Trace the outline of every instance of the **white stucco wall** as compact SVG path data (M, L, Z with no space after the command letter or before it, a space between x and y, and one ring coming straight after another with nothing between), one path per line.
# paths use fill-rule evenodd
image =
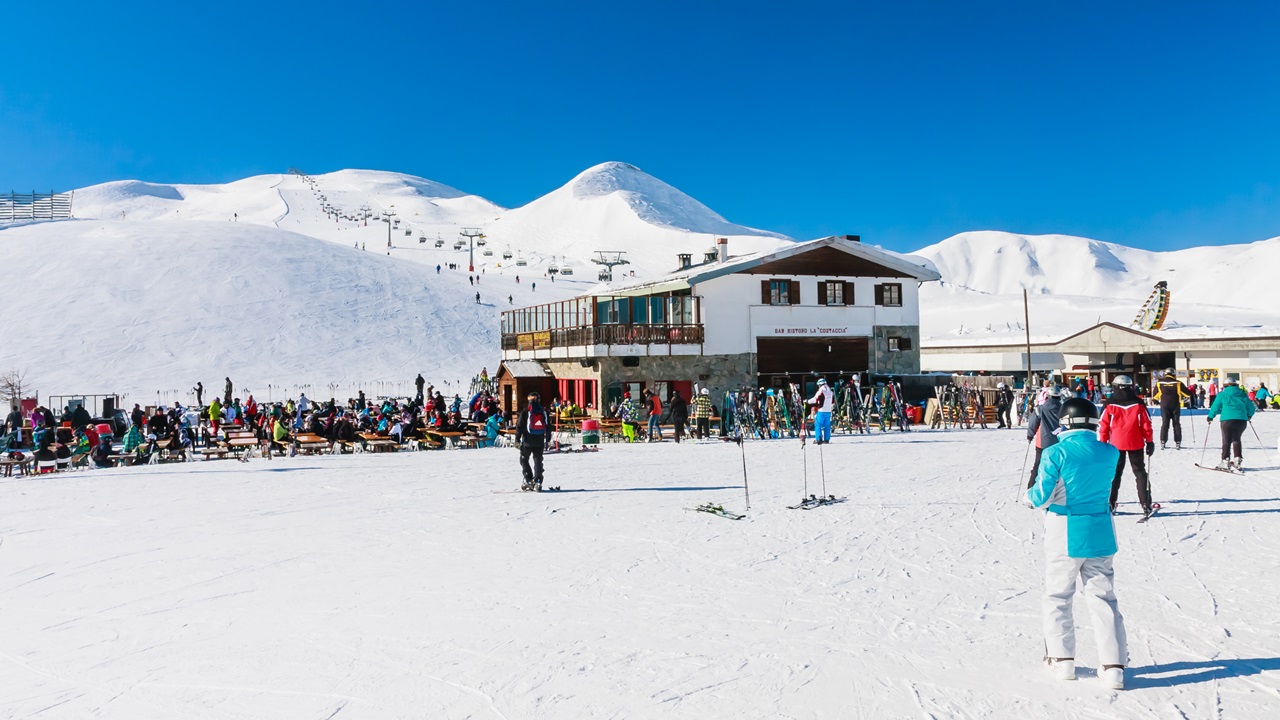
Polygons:
M919 301L918 284L915 280L890 278L854 278L854 304L847 306L818 306L817 282L840 279L834 276L816 277L804 276L733 274L698 283L693 293L703 297L703 319L706 341L705 352L709 354L732 354L756 352L754 337L815 336L870 336L875 325L919 325ZM775 306L761 304L761 282L770 279L797 280L801 289L799 305ZM875 285L889 282L902 284L902 307L875 306Z

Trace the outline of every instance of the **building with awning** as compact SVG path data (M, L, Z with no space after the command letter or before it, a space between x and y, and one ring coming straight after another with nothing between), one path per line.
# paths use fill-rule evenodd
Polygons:
M677 389L687 399L697 387L708 387L716 395L740 387L773 387L795 382L810 387L818 378L858 373L903 374L919 372L919 284L939 279L929 262L863 244L857 236L835 236L738 257L730 256L727 239L718 239L717 251L695 266L688 255L679 255L677 271L645 282L615 286L603 285L578 298L503 312L501 335L504 361L538 361L556 380L559 399L599 410L620 398L623 392L651 389L664 399Z
M1198 327L1145 331L1104 321L1056 341L1030 343L1031 370L1037 374L1052 374L1066 380L1092 378L1102 386L1117 374L1131 375L1139 386L1150 387L1155 374L1175 367L1179 376L1195 383L1221 382L1230 375L1249 388L1263 383L1273 389L1280 378L1280 334L1267 327L1220 329ZM1003 339L992 342L930 339L922 349L921 368L926 371L1007 374L1025 377L1028 345Z

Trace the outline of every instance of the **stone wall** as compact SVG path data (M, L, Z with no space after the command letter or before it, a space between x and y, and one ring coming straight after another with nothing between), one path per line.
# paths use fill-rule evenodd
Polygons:
M872 340L871 356L871 372L881 374L914 374L920 372L920 336L919 327L914 325L900 326L884 325L875 327L875 334ZM892 352L888 351L888 340L889 336L910 338L911 349Z

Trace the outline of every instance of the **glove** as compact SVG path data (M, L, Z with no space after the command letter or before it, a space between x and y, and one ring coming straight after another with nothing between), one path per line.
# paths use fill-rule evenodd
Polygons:
M1213 421L1213 419L1212 417L1208 417L1207 420L1207 422L1211 425Z
M1155 445L1153 441L1148 441L1145 445L1145 454L1149 457L1153 455L1155 450Z
M1027 441L1029 444L1033 442L1034 440L1034 436L1028 436L1027 439Z

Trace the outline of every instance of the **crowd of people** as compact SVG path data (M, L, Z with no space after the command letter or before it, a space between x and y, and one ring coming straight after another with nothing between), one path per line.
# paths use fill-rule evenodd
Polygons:
M434 432L476 434L478 447L494 447L503 429L509 424L491 391L477 392L466 405L466 418L461 397L446 398L419 375L415 382L418 394L413 398L382 398L371 402L362 391L345 402L317 402L303 395L280 402L260 404L251 393L243 400L234 396L232 382L227 378L224 395L204 402L204 384L196 384L197 405L185 406L180 402L147 410L136 404L120 418L94 418L83 405L68 406L58 415L41 405L25 413L14 407L0 426L0 452L11 453L14 459L26 458L22 451L30 450L39 469L65 469L77 460L109 468L125 457L130 463L149 462L162 448L170 458L193 458L195 449L219 446L233 432L251 432L266 453L293 452L300 434L316 435L331 443L361 444L363 438L376 436L404 444Z

